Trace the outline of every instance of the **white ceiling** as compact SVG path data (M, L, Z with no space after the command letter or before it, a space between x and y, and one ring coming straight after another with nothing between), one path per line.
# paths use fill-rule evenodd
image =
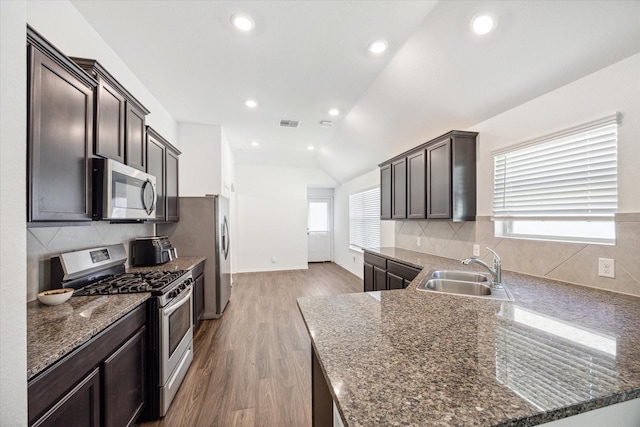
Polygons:
M464 129L640 51L640 1L362 1L73 1L73 4L178 122L222 125L239 163L319 167L341 183L374 168L380 162L451 129ZM479 12L490 12L498 18L497 29L483 38L470 32L470 19ZM231 26L230 16L238 11L251 15L257 24L252 34L241 34ZM366 49L369 42L382 37L389 41L389 50L379 57L371 56ZM301 120L297 129L279 127L280 119ZM243 102L251 97L260 103L254 111L247 108ZM334 119L326 112L335 107L343 112ZM331 128L319 126L319 120L334 120ZM310 144L317 148L312 153L306 149ZM250 143L255 140L261 144L255 149Z

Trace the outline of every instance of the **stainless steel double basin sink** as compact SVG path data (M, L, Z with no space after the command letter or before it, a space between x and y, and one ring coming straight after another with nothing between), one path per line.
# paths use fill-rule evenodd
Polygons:
M427 276L424 281L417 286L418 290L441 293L501 300L513 301L513 299L509 291L504 285L498 286L491 286L491 275L476 272L451 270L432 270Z

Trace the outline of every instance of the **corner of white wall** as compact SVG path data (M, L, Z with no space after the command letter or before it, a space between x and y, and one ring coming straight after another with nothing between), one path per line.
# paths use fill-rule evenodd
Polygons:
M0 348L0 425L9 427L27 425L27 388L26 299L27 295L26 272L26 152L25 148L26 138L26 68L25 53L26 31L26 1L0 1L0 81L0 148L0 232L2 236L0 243Z

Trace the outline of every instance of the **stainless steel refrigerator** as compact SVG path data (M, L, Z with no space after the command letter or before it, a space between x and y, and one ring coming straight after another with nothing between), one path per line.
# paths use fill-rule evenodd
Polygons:
M205 286L204 297L205 305L203 319L215 319L221 316L231 296L231 288L229 199L218 195L209 195L202 197L179 197L179 211L180 219L178 223L164 224L158 224L158 233L168 235L172 245L177 248L178 256L206 256L205 271Z

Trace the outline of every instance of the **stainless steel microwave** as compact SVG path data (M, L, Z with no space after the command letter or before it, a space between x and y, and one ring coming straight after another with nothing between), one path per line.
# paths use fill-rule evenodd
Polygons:
M139 221L151 219L155 219L156 201L156 177L116 161L109 159L95 158L93 162L93 180L94 184L93 207L93 220L100 220L123 221L132 220Z

